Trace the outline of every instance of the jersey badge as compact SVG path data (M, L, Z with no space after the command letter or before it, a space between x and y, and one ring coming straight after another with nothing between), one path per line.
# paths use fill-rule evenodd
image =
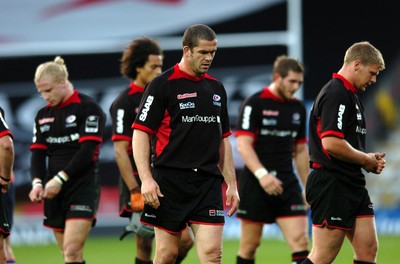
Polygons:
M99 116L96 116L92 115L87 117L85 127L85 132L88 133L97 133L99 130L99 120L100 120Z

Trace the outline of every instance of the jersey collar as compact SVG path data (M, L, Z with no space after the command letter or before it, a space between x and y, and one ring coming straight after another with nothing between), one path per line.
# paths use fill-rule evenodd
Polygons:
M65 107L70 104L75 103L79 103L81 102L79 96L79 91L75 90L74 89L74 93L64 102L57 106L55 107L60 108L61 108Z
M144 89L144 88L137 85L132 82L130 84L130 90L128 94L131 95L137 93L143 93Z
M182 78L198 82L204 80L205 78L207 79L211 79L215 80L216 79L206 73L199 77L191 75L183 71L179 68L179 64L177 64L173 67L173 71L174 70L172 74L168 79L171 80L176 79L180 79Z
M339 79L343 81L343 83L346 88L347 89L355 94L356 92L357 94L357 89L346 79L341 75L336 73L333 73L333 78Z

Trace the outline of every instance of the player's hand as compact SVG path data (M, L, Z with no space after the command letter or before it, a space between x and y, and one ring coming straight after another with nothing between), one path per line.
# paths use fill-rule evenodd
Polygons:
M269 174L259 179L259 182L261 186L267 194L274 196L277 196L282 194L283 192L282 182L277 178L274 176L270 174Z
M384 167L385 167L385 163L386 163L384 159L385 153L367 153L368 157L368 160L367 158L362 166L366 170L364 171L376 173L377 174L381 173Z
M377 168L376 166L372 172L376 174L380 174L383 170L385 168L386 162L384 158L386 154L387 153L375 153L374 156L378 163Z
M144 199L144 203L149 205L154 208L157 209L160 205L159 197L163 197L164 195L162 194L158 184L157 183L152 177L148 177L147 179L142 181L141 190Z
M54 178L53 178L47 182L45 186L43 197L43 198L52 199L58 195L61 190L62 184L59 182Z
M35 202L40 203L42 201L43 191L43 186L38 185L34 187L33 187L29 194L29 197L31 202Z
M138 187L136 192L136 190L131 191L130 197L131 207L134 212L140 212L143 210L144 206L144 199L141 193L139 188Z
M239 206L240 200L237 188L237 186L233 186L233 187L228 185L228 187L226 191L226 205L229 207L231 207L227 214L229 217L233 215L237 210Z

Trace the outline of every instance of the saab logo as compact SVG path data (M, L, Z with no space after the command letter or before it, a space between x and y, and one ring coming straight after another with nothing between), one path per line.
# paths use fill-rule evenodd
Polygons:
M250 106L245 106L244 110L243 111L242 125L242 129L244 129L248 130L250 127L250 116L252 111L252 107Z
M120 108L120 109L117 110L116 123L116 133L120 134L123 133L124 126L123 121L124 116L125 112L125 110Z
M85 132L88 133L97 133L99 130L99 122L100 118L101 117L92 115L87 117L85 127Z
M343 116L345 109L345 105L342 105L342 103L339 107L337 125L338 128L342 130L342 122Z
M181 110L186 109L194 109L195 107L195 103L193 102L188 102L186 103L179 103L179 106Z
M53 117L49 118L47 118L39 119L38 123L40 124L38 125L41 125L45 123L50 123L54 122L55 118Z
M71 123L75 121L76 120L76 116L75 115L71 115L66 118L66 123Z
M139 117L139 120L143 122L146 120L148 112L150 109L150 107L154 99L154 97L150 95L149 95L146 100L146 101L142 110L142 112Z
M197 97L197 93L195 91L194 93L190 93L180 94L177 95L177 99L179 100L189 98Z
M213 104L217 106L221 106L221 101L220 103L221 97L219 95L215 94L213 96Z

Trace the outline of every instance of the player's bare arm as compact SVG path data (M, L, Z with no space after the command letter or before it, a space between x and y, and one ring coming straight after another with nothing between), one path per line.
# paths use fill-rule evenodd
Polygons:
M232 216L238 208L240 199L238 194L236 177L234 165L233 161L232 148L231 144L228 138L224 138L221 143L220 150L220 157L219 166L222 173L225 181L227 185L226 196L226 202L227 206L231 206L231 208L228 212L228 216Z
M338 159L344 161L361 165L367 172L374 172L379 165L374 153L365 153L354 148L345 140L335 137L330 136L322 138L322 144L324 148L329 154Z
M163 197L158 184L153 178L151 171L150 162L150 135L143 131L135 129L133 135L132 146L134 159L138 170L139 176L142 182L141 191L144 198L144 202L154 208L158 208L160 204L159 197Z

